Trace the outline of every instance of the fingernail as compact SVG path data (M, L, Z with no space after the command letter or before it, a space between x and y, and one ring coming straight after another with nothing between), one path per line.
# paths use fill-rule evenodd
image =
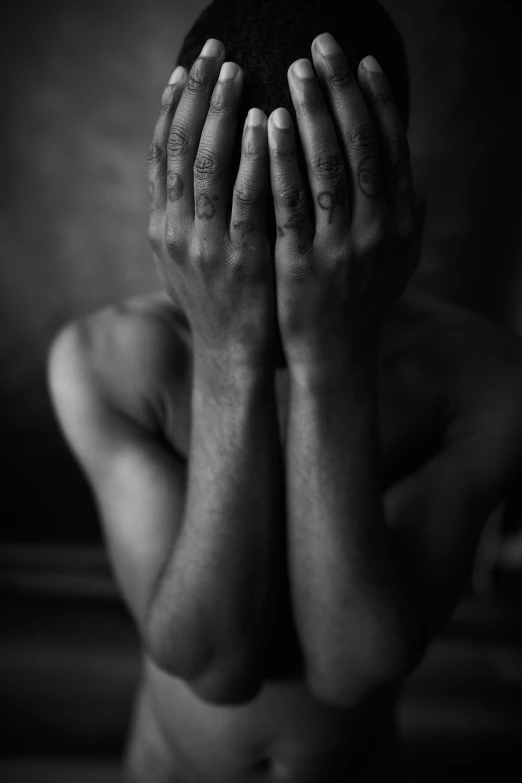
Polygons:
M177 66L173 72L169 80L168 84L173 84L180 81L183 78L184 74L184 68L181 66Z
M292 69L297 76L301 78L309 78L313 75L313 71L310 62L306 59L302 59L293 64Z
M221 67L219 77L219 81L226 81L233 80L237 76L239 71L238 67L235 63L231 62L225 62Z
M248 126L253 127L258 126L264 124L265 118L264 113L260 109L256 108L252 108L248 114Z
M341 50L338 44L331 34L325 33L318 38L316 42L316 47L321 54L328 55L336 53L341 51Z
M201 56L208 57L216 57L220 55L222 51L222 44L216 39L209 39L204 46L201 52Z
M276 109L272 116L273 121L277 128L282 129L289 129L291 124L290 119L288 112L281 108Z
M362 62L364 67L369 71L380 72L382 73L382 69L376 59L373 56L369 55L364 58Z

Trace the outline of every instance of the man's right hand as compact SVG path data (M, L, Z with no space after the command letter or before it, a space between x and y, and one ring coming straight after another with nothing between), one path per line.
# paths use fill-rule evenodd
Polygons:
M269 176L266 114L258 109L251 110L244 129L240 167L232 195L230 191L230 172L244 72L234 63L225 63L225 46L210 38L189 73L179 65L163 95L161 112L155 128L149 155L150 216L148 237L156 259L163 284L173 300L180 303L192 330L196 359L211 367L260 367L266 363L266 353L276 329L276 312L271 253L265 226L265 207ZM180 81L172 81L179 73Z

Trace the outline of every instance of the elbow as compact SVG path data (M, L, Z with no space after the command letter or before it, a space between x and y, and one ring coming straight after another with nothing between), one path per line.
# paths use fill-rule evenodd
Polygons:
M187 686L204 702L217 706L238 706L250 703L257 697L262 687L263 678L247 669L243 666L231 672L221 668L210 669L204 672L198 677L186 681Z
M325 704L335 707L353 707L358 705L377 694L389 691L394 692L416 668L423 656L419 645L413 645L404 639L395 638L391 639L381 638L377 646L362 655L360 649L355 656L348 652L341 656L336 656L336 661L332 658L320 667L309 667L307 678L308 688L314 697Z
M178 623L172 616L167 622L165 617L158 619L158 613L151 613L144 640L146 652L154 665L165 674L183 680L190 690L204 702L218 706L237 705L245 704L253 700L258 694L262 686L263 677L258 655L250 653L251 645L236 644L231 653L226 656L217 654L210 643L204 643L193 634L187 633L183 623Z
M231 664L209 655L204 662L195 649L193 654L186 648L181 655L179 650L174 650L174 644L167 646L148 643L147 652L155 666L168 675L183 680L189 689L203 702L217 706L238 706L253 701L261 691L263 676L247 662L240 660Z

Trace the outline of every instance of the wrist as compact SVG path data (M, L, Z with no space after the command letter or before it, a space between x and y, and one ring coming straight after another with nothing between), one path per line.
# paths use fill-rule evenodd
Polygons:
M227 408L233 409L235 405L258 398L268 400L273 393L274 379L274 371L269 366L233 361L228 357L204 357L195 355L193 365L193 395L203 404L207 404L211 401L218 402L222 409Z
M328 355L326 351L324 357L318 359L295 362L288 361L288 367L290 382L304 391L331 393L336 390L344 394L347 386L351 388L364 388L375 383L377 362L377 343L376 338L363 340L347 345L341 356Z

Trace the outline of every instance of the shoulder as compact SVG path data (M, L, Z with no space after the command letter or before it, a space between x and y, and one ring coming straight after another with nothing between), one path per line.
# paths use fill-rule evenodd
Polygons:
M131 298L112 304L66 324L56 335L50 346L47 364L47 374L49 390L60 421L66 428L89 427L91 418L100 417L100 410L106 418L111 413L149 431L162 430L164 392L167 387L172 397L183 383L189 368L190 355L182 316L175 310L166 294L155 293Z
M520 393L522 384L522 339L508 328L487 320L478 314L438 297L413 290L393 310L387 324L388 334L386 351L391 355L398 352L409 356L431 370L432 381L438 377L442 385L447 384L447 393L463 393L463 399L468 403L506 392Z
M488 470L509 473L508 468L520 463L522 440L522 340L508 328L492 322L469 310L427 294L413 293L405 302L403 314L396 316L397 322L402 321L402 326L396 326L398 333L405 331L404 344L410 346L413 361L423 366L425 380L434 388L441 403L441 415L440 422L444 429L442 446L451 447L458 442L472 446L480 444L483 448L475 450L488 465Z

